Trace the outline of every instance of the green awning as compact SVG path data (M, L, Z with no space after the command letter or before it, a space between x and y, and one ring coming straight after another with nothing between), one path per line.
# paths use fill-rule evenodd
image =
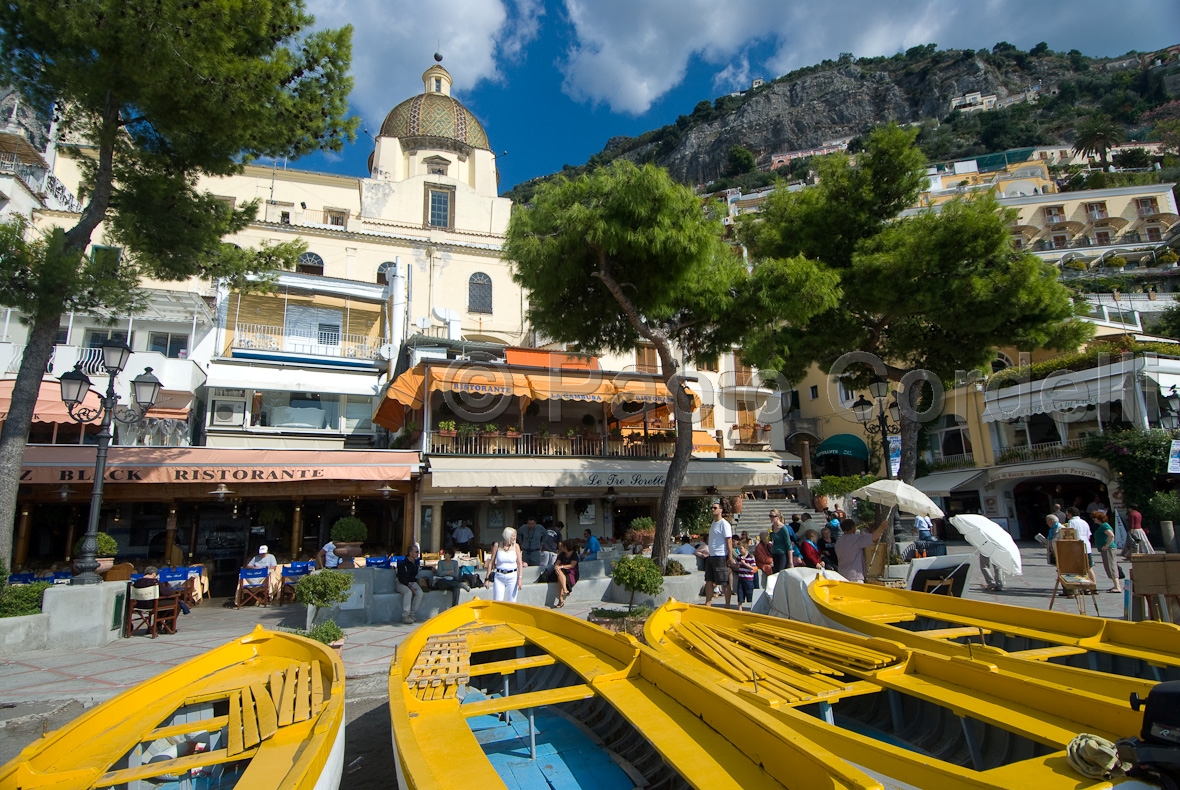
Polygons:
M850 457L867 461L869 456L868 449L864 441L855 435L847 434L839 434L827 438L818 445L815 454L816 458L832 455Z

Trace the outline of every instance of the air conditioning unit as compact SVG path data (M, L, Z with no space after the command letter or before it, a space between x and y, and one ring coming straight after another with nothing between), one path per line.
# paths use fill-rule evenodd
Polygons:
M238 401L215 400L212 405L211 412L211 425L218 427L233 427L240 426L244 423L245 409L245 401Z

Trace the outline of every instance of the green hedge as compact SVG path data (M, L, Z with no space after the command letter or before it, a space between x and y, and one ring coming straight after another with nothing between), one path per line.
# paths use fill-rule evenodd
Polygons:
M1154 353L1165 356L1178 356L1180 351L1176 344L1154 342L1115 341L1093 343L1085 351L1058 356L1051 359L1024 366L1014 366L988 376L988 390L1012 386L1025 382L1044 379L1058 371L1081 371L1096 367L1103 353L1116 362L1121 354L1128 352L1135 354Z
M877 478L871 475L854 475L852 476L823 476L819 484L810 489L813 496L842 497L857 489L875 482Z
M20 585L6 585L0 588L0 618L33 615L40 614L44 592L52 585L48 582L37 582L32 584Z

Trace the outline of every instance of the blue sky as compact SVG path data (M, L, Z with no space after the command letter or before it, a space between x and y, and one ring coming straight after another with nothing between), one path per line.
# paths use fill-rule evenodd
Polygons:
M1180 41L1180 2L1152 0L1124 0L1114 12L1108 2L1075 0L1050 15L1015 0L827 0L823 3L782 0L484 0L306 0L321 26L354 25L352 107L373 134L390 108L422 90L421 75L438 49L455 81L455 93L483 123L500 160L501 188L587 160L614 135L634 135L670 122L699 102L748 85L751 77L771 78L847 51L859 56L889 55L915 45L933 42L944 48L987 48L1004 39L1025 50L1044 40L1055 50L1077 49L1095 57L1155 49ZM342 155L305 157L291 166L364 176L373 141L362 132Z

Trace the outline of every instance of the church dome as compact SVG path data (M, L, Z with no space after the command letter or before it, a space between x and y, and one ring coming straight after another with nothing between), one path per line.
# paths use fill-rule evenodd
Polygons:
M423 74L425 92L402 102L390 111L383 122L380 135L399 138L427 137L440 138L473 147L490 150L488 138L481 124L463 104L449 95L451 81L449 73L439 65L434 65Z

